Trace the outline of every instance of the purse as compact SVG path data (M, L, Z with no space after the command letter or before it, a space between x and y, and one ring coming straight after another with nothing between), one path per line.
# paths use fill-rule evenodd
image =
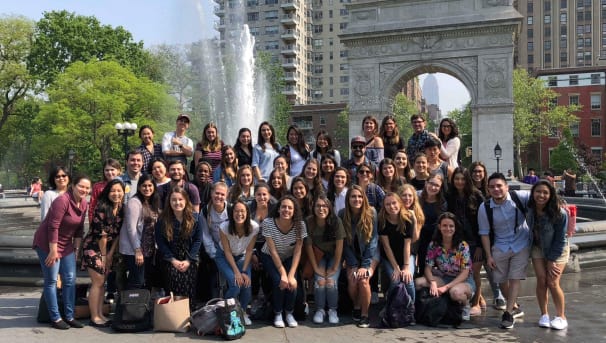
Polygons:
M314 272L313 267L306 253L305 255L305 259L301 275L302 279L307 280L311 280L314 276ZM324 254L322 250L318 248L314 245L312 245L314 255L316 262L316 263L321 259L323 258Z
M202 336L210 334L218 334L221 330L219 322L219 309L225 306L225 301L221 298L214 298L206 302L206 304L192 313L189 319L192 327L196 333L198 335Z
M184 296L174 296L171 291L170 296L168 296L156 299L154 309L154 331L179 332L187 332L190 324L189 319L190 315L189 298Z

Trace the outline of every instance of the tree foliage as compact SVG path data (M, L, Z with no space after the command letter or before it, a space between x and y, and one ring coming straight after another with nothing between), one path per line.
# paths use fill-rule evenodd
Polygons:
M0 133L11 115L15 115L20 101L35 87L35 80L32 78L25 65L25 61L30 52L34 26L33 22L23 17L12 16L0 18L0 104L2 111L0 118Z
M255 62L257 71L263 72L269 88L269 97L270 101L269 108L270 113L267 116L274 127L276 132L276 138L281 139L286 136L287 130L290 120L290 114L292 107L287 98L282 92L285 84L284 79L284 69L276 62L272 62L270 53L265 52L259 52L256 57Z
M64 11L57 11L45 12L43 18L36 23L34 34L35 39L27 63L29 71L33 74L38 76L44 85L48 85L72 63L78 61L87 62L93 60L98 61L113 60L130 69L136 74L156 78L155 70L149 66L151 60L148 52L144 50L142 41L135 42L130 32L119 26L115 28L108 25L103 25L93 16L84 16Z
M412 135L412 128L410 124L410 117L415 114L420 113L415 103L411 100L407 98L405 94L399 92L395 97L392 110L398 124L400 137L406 142L408 138Z
M123 121L135 122L140 126L144 124L154 125L157 120L168 122L162 115L174 111L174 103L172 98L168 96L164 87L143 77L137 77L129 70L112 61L94 61L88 63L76 62L69 66L48 89L49 102L43 105L37 123L49 129L36 137L41 155L56 158L62 155L67 147L72 147L82 159L80 161L82 169L89 171L94 170L104 160L110 157L119 158L123 155L121 147L122 138L118 136L114 128L115 123ZM133 137L131 143L137 140Z
M580 107L572 105L568 106L554 105L557 100L558 94L551 89L546 87L544 81L530 76L525 69L517 68L513 74L514 116L514 146L515 156L518 166L518 175L523 175L522 168L521 151L530 144L536 142L542 137L547 135L553 130L561 131L579 119L573 114Z
M349 109L345 108L344 110L340 112L337 118L337 123L335 131L333 135L334 137L334 146L341 152L342 162L349 158Z
M555 174L560 174L566 169L570 168L574 170L578 170L578 164L575 150L576 150L574 142L569 129L563 130L563 135L562 139L558 145L550 152L550 167Z

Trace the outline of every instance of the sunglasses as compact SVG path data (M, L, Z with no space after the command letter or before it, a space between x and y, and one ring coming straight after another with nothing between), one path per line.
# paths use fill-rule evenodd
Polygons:
M63 178L67 178L69 176L65 174L59 174L55 176L55 179Z
M357 174L363 174L370 175L372 174L370 170L361 170L357 172L359 173Z
M352 149L356 150L360 150L364 148L364 146L362 145L354 145L356 146L352 146Z

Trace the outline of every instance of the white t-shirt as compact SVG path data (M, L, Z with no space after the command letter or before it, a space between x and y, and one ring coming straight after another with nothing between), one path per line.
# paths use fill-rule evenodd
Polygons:
M231 235L229 232L229 222L223 222L220 227L221 232L226 235L228 240L232 255L237 256L242 255L246 253L246 249L253 238L258 234L259 230L259 225L255 221L251 221L252 227L251 235L239 237L236 235Z

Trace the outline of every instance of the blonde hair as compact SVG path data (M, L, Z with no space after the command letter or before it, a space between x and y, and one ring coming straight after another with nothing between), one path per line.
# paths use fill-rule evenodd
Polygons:
M378 218L379 223L379 227L382 231L384 229L387 221L388 214L385 208L385 200L389 197L395 198L398 203L400 207L398 215L397 226L398 231L403 234L406 234L406 222L413 224L414 222L413 214L405 207L403 202L399 195L392 192L388 192L385 196L383 200L383 204L379 213Z
M346 233L347 240L351 242L353 238L352 220L357 219L356 228L363 236L366 243L370 242L374 227L374 208L369 205L368 199L362 187L358 185L352 185L348 190L346 194L345 208L344 211L343 223ZM359 218L356 218L352 212L352 209L349 201L352 191L357 191L361 193L363 200L361 211Z
M402 195L404 191L408 190L412 193L413 199L412 207L408 209L413 212L416 220L416 228L415 226L416 235L413 237L419 237L421 229L425 222L425 216L422 208L419 201L416 190L411 184L404 184L400 189L400 195ZM413 240L413 244L414 242L416 240Z

